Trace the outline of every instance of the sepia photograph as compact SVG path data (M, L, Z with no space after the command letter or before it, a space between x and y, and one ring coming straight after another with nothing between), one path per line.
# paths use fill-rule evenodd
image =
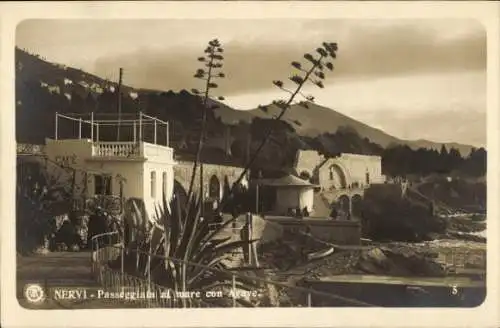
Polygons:
M18 21L12 46L15 138L15 196L15 287L18 306L33 312L52 310L254 308L441 308L470 309L480 307L487 298L487 241L489 201L487 157L497 149L488 148L488 34L484 24L472 18L312 18L307 17L175 19L35 18Z

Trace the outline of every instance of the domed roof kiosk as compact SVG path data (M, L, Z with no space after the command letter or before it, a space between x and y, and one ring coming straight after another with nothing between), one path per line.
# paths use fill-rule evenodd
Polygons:
M288 215L293 210L298 208L302 211L305 207L310 214L313 210L314 190L318 186L293 175L290 174L283 177L275 179L260 179L256 181L259 186L273 187L276 191L276 200L271 215Z

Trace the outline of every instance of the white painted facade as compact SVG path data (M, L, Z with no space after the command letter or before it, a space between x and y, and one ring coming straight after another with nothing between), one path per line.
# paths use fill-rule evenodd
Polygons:
M257 181L259 186L266 186L274 188L276 192L276 199L273 210L271 214L280 215L287 215L292 209L294 210L298 208L302 211L306 206L309 213L313 213L314 195L314 189L316 186L306 181L291 175L290 175L277 179L261 179Z
M366 187L372 184L384 183L386 179L382 172L382 161L380 156L363 155L357 154L343 153L339 156L334 158L326 158L315 151L304 151L300 150L297 155L295 165L295 169L298 175L306 171L320 186L324 190L337 190L352 187Z
M302 210L306 207L309 213L313 212L314 189L311 187L290 186L292 187L285 187L277 188L276 193L276 204L275 210L276 214L286 215L290 209L294 209L298 208Z
M64 139L60 140L47 139L45 148L48 159L66 166L77 169L75 179L77 186L77 195L89 197L104 193L116 196L122 195L125 199L133 197L143 199L149 216L153 217L155 213L155 206L162 203L163 189L168 201L172 198L173 191L175 162L173 158L173 148L144 142L98 142L91 139ZM106 181L110 181L110 188L99 191L98 187L101 176L106 177ZM155 176L152 182L151 176Z

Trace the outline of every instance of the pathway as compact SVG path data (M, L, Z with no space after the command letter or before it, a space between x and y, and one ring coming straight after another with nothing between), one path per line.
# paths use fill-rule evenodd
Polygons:
M98 288L99 286L95 280L91 277L91 271L90 252L54 252L43 255L21 256L17 257L17 284L16 288L17 296L20 305L26 308L33 309L67 309L90 308L120 308L127 307L126 305L100 299L65 301L49 299L39 304L34 304L27 301L23 291L26 284L33 283L48 287L77 287Z

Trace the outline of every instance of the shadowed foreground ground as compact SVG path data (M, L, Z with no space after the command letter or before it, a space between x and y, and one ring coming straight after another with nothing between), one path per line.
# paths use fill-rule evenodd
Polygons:
M124 301L96 299L88 300L65 301L49 299L40 304L34 304L27 301L23 292L24 286L29 283L37 283L44 286L53 287L61 286L68 287L90 287L97 288L98 286L91 276L91 271L90 252L55 252L44 255L22 256L17 257L17 287L16 285L17 298L21 306L30 309L66 309L89 308L119 308L130 307Z

